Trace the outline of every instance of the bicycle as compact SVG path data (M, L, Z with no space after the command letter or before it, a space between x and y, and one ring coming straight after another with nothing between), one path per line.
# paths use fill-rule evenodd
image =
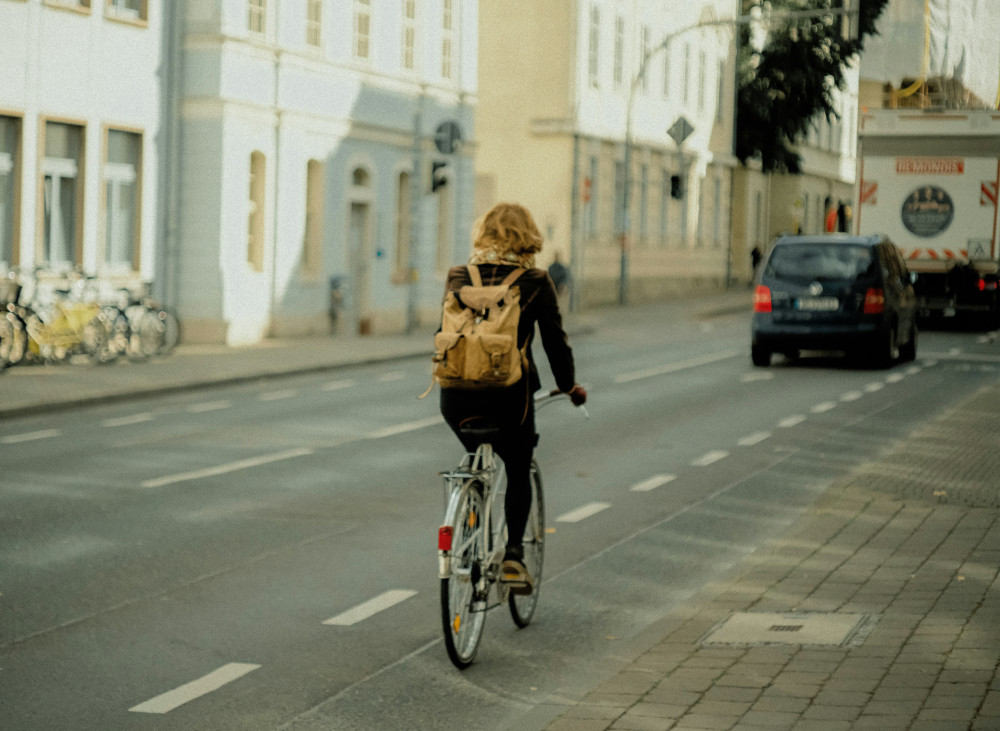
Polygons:
M441 473L447 503L444 520L438 531L438 570L444 639L449 658L456 667L463 670L473 662L483 633L486 611L507 604L516 627L523 628L530 623L536 608L542 577L545 535L544 496L540 469L534 459L530 469L531 507L523 538L524 564L534 581L529 593L519 593L501 579L501 567L506 549L506 526L503 503L506 487L506 475L503 463L495 453L492 444L498 433L498 427L487 416L468 421L461 431L481 442L474 453L467 453L456 468ZM536 397L536 411L551 402L568 396L558 391Z

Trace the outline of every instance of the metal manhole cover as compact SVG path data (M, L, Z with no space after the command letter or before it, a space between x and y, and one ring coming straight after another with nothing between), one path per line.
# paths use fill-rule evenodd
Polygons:
M701 644L716 645L722 644L730 645L795 644L809 645L840 646L860 643L872 628L875 619L869 614L809 613L794 612L786 613L747 613L735 613L717 625L701 640Z

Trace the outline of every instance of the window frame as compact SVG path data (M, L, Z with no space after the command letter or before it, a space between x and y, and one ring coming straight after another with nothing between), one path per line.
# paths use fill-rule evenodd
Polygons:
M352 29L352 57L354 61L367 63L371 61L371 0L353 0Z
M134 17L127 12L123 12L119 7L119 2L127 2L130 0L105 0L104 11L104 15L106 19L128 25L132 25L144 27L148 25L148 0L137 0L138 8L135 12Z
M50 166L48 160L66 160L70 158L49 158L46 152L46 148L50 124L77 128L79 132L79 151L74 161L76 168L73 178L75 182L74 198L72 251L68 252L69 257L66 262L72 266L83 266L83 238L85 211L84 198L86 185L87 125L86 121L81 119L41 116L38 121L39 127L38 147L40 164L37 169L37 224L35 254L35 261L54 266L49 256L52 242L47 242L47 236L45 195L46 179L48 171L59 165Z
M0 117L12 121L13 143L10 155L8 172L10 179L10 224L8 228L10 236L10 259L7 263L11 268L20 265L21 196L22 174L22 162L24 155L24 118L20 115L4 113L0 112ZM0 247L0 261L4 252ZM0 226L4 220L0 218Z
M128 259L129 273L140 271L142 246L141 234L142 218L142 190L145 135L143 129L112 125L105 125L102 133L101 208L102 229L100 239L100 255L98 259L98 270L115 269L115 263L108 261L108 249L111 232L111 203L108 199L108 188L113 179L108 173L113 167L121 169L129 163L109 162L112 133L131 135L136 138L136 157L132 169L134 188L132 193L131 250Z

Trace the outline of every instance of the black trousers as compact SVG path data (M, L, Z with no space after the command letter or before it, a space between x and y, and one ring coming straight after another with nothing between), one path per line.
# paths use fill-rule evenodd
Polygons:
M508 531L507 547L520 547L531 506L530 469L534 448L539 440L535 430L534 405L526 379L506 388L477 390L457 389L441 389L440 408L445 420L468 451L475 451L482 439L462 434L460 428L463 422L479 417L485 417L501 426L501 436L493 441L494 450L504 462L507 475L507 488L505 502L505 512Z

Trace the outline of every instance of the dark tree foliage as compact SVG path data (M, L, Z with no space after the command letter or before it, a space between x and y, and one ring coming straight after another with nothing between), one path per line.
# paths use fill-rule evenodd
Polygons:
M839 15L772 22L766 47L758 54L750 44L750 26L741 26L737 107L736 154L741 163L757 158L766 172L800 173L800 158L792 146L803 138L812 119L822 113L828 118L839 116L833 106L832 89L845 87L844 68L851 61L856 62L866 36L877 34L876 21L890 0L860 0L859 37L855 42L842 40ZM774 18L782 12L838 7L839 0L770 0ZM743 0L743 11L746 15L756 3L752 0Z

